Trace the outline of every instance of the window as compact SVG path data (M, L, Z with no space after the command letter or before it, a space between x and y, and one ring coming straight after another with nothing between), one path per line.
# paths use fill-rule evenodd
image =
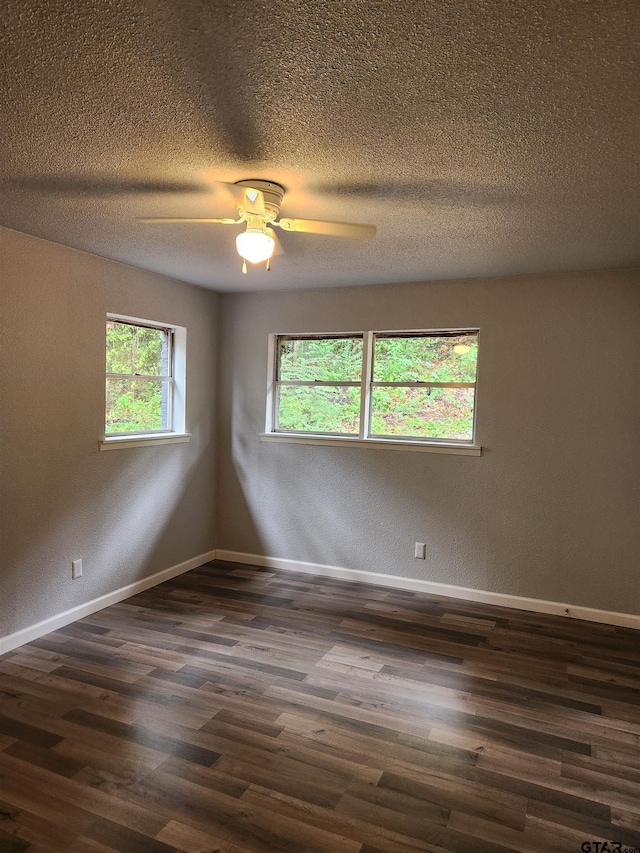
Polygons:
M276 431L311 432L317 434L358 435L359 431L363 343L363 337L296 337L280 336L278 344Z
M473 445L475 436L476 383L478 344L478 330L446 330L442 331L372 332L349 335L272 335L273 358L267 416L267 434L338 437L363 441Z
M105 443L113 445L116 439L184 435L184 395L186 331L183 327L170 326L138 319L108 315L106 322L106 380Z
M373 344L373 366L370 398L370 434L373 436L472 442L474 437L474 419L478 338L477 332L440 332L425 334L402 335L394 334L375 334Z

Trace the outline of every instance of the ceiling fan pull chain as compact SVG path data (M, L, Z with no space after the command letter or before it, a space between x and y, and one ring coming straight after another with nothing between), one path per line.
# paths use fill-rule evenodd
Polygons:
M247 270L246 259L243 258L243 260L242 273L246 275L247 274Z
M266 272L270 272L271 267L270 264L270 258L268 258L266 262Z

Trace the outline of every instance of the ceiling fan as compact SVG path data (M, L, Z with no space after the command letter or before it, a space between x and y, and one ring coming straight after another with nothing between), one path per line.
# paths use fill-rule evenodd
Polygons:
M246 229L236 236L236 246L238 253L243 259L242 273L247 273L246 263L258 264L266 261L268 272L272 255L279 244L273 226L289 232L299 232L364 239L375 237L376 227L372 225L287 218L278 218L285 191L281 185L271 181L252 179L229 184L217 182L216 186L227 191L237 208L238 218L144 217L137 220L146 223L173 223L180 222L213 223L229 225L246 223Z

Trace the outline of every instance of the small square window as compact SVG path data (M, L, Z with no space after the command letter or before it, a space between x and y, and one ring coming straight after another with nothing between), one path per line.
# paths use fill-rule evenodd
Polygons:
M106 391L105 436L143 435L170 432L174 430L174 328L161 326L109 316L106 322Z

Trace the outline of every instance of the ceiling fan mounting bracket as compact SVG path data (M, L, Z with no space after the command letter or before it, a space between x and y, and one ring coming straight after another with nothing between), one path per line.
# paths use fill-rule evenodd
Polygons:
M258 190L262 193L264 202L264 219L269 222L275 220L279 215L283 197L285 192L284 188L280 185L271 181L259 179L247 179L247 180L236 181L236 185ZM241 206L237 207L240 216L246 215L247 211Z

